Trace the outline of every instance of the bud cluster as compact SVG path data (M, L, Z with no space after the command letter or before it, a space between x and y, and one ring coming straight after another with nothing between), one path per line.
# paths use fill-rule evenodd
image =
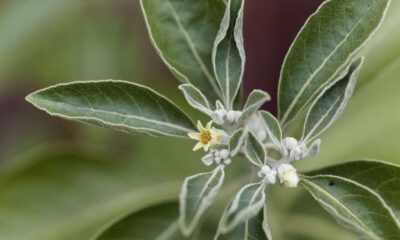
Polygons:
M226 149L219 150L215 149L212 150L202 158L202 162L207 166L211 166L213 164L219 165L220 164L229 165L231 162L231 153Z

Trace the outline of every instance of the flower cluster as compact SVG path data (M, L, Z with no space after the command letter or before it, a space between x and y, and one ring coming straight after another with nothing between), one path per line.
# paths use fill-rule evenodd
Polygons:
M303 141L299 141L292 137L284 137L280 143L273 143L268 136L268 130L262 120L258 115L254 114L245 124L246 131L252 132L263 145L267 152L270 146L279 153L280 159L278 160L268 157L263 165L259 165L258 177L262 178L267 184L275 184L278 178L281 185L285 187L297 187L299 180L297 170L291 164L291 162L313 157L319 152L320 140L316 140L310 147L307 147L307 143ZM228 146L228 139L231 137L223 130L212 127L212 121L208 122L205 128L198 120L197 126L199 131L198 133L188 133L189 137L198 141L193 150L195 151L203 147L205 151L211 151L202 158L202 162L207 166L224 164L222 165L230 165L233 155ZM222 126L227 123L234 124L241 115L241 111L227 111L222 108L218 108L212 114L213 120ZM239 154L244 152L242 145L238 152Z

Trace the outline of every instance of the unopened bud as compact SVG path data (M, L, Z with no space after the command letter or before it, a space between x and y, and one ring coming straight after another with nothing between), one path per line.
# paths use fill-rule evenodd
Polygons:
M286 187L297 187L299 180L296 169L291 165L289 164L282 164L282 165L278 167L278 173L280 180L281 184Z

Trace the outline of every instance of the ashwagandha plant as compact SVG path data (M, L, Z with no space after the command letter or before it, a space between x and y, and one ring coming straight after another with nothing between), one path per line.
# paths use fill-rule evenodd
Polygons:
M163 220L169 220L172 224L161 224L156 231L159 235L150 239L194 239L203 214L210 207L223 184L225 174L233 159L245 159L257 169L256 180L242 187L229 203L222 216L214 239L272 239L268 225L266 203L268 199L265 192L270 185L278 183L283 187L295 188L300 184L340 223L366 239L400 239L400 166L375 160L357 160L306 173L298 173L292 163L314 157L318 154L322 140L317 138L341 115L352 95L363 61L359 53L368 40L379 27L390 4L390 0L328 0L310 17L294 41L284 61L279 82L278 103L279 111L278 118L258 108L271 99L268 93L258 90L252 91L243 107L240 107L242 80L245 62L245 55L242 32L244 0L142 0L141 5L153 45L162 59L176 77L183 84L179 86L190 106L207 115L211 120L204 125L198 120L196 126L189 117L166 97L147 87L127 81L112 80L80 81L52 86L30 94L26 99L38 108L54 116L114 129L134 134L189 138L195 140L194 151L203 149L205 154L201 161L214 170L187 177L183 184L179 200L179 218L175 213L175 204L162 205L153 211L165 214ZM123 228L111 227L98 234L97 239L110 239L114 235L121 236ZM287 127L295 123L303 129L300 139L291 136ZM136 236L125 236L132 239Z

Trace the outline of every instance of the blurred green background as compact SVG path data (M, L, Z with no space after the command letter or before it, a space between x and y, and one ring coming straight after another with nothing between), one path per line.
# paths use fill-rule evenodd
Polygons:
M152 87L175 101L195 119L204 119L203 115L190 109L177 89L178 83L167 70L151 46L137 0L2 0L0 4L0 240L29 240L88 239L100 228L116 217L165 200L176 199L183 179L188 175L207 170L200 162L201 152L191 152L192 142L180 139L156 138L129 135L50 117L26 103L23 98L30 92L52 84L77 80L120 79L139 82ZM400 1L394 1L382 27L362 52L366 59L354 97L341 118L322 137L322 148L319 157L298 164L299 169L306 170L361 157L374 158L400 164L400 150L398 137L400 133L400 33L398 26L400 19ZM248 55L245 77L245 93L256 87L266 90L275 96L280 66L289 44L309 14L313 12L321 1L308 1L304 3L289 1L267 1L256 0L247 2L245 18L245 38ZM301 189L283 189L275 187L268 192L272 197L269 203L270 222L275 239L353 239L352 235L342 229ZM251 170L239 159L235 160L228 172L228 178L218 202L210 213L206 231L214 231L223 206L241 184L251 180L246 176ZM276 98L264 107L276 113ZM290 131L297 132L294 125Z

